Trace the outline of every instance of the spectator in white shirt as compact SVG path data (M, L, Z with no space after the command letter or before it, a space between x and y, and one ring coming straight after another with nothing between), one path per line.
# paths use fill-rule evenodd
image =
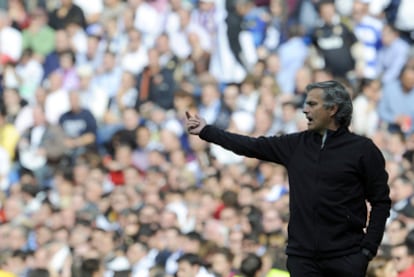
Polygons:
M10 26L10 19L8 15L4 10L0 10L0 59L2 60L5 58L12 61L16 62L20 59L22 52L22 36L20 32L16 29Z
M211 50L211 41L209 36L206 30L198 24L191 21L191 10L183 9L179 11L180 26L179 30L173 31L169 33L171 41L171 46L172 50L179 58L184 59L188 57L192 53L192 48L189 42L188 36L192 33L198 35L201 44L201 48L209 53Z
M47 80L48 94L45 100L45 113L47 121L52 124L57 124L61 115L66 112L70 109L69 101L68 92L62 88L63 78L62 74L57 71L51 73Z
M133 9L135 9L135 17L134 24L135 28L141 32L142 36L142 41L146 47L153 47L156 37L162 32L161 25L162 20L160 15L155 8L154 8L144 0L135 0L131 7Z
M142 41L142 37L141 32L135 29L128 30L128 45L126 50L121 58L121 66L124 71L128 71L136 75L142 72L143 68L148 64L148 60L147 49Z

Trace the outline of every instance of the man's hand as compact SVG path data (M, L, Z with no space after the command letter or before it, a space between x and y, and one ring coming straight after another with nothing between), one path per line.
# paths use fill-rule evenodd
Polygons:
M187 110L186 113L186 121L185 123L187 132L193 135L198 135L205 126L207 125L205 120L197 115L197 114L193 116Z

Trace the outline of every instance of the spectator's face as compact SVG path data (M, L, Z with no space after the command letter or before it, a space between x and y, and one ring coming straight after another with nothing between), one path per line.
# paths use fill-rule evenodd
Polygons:
M112 70L115 65L115 56L111 53L106 53L104 56L103 63L103 67L105 71L107 71Z
M213 272L220 274L220 276L229 276L229 275L231 271L231 262L230 262L227 260L225 255L221 253L214 254L211 260Z
M275 54L273 54L268 57L266 61L266 70L271 74L276 74L280 69L280 61L279 57Z
M128 36L129 48L131 51L135 51L139 49L139 47L141 44L141 36L140 32L136 30L131 30L133 31L130 31Z
M190 11L183 9L181 9L178 13L180 21L180 25L183 29L185 27L189 24L190 20Z
M202 94L201 99L202 103L207 106L211 105L213 102L219 99L219 93L215 85L205 85L202 90Z
M142 128L138 128L136 132L136 141L139 147L144 148L150 141L151 135L150 130L144 127L140 127Z
M408 232L407 228L400 225L402 224L398 221L393 221L387 226L386 230L386 234L388 241L389 245L396 245L404 242L406 236Z
M229 228L231 228L235 226L240 223L240 219L236 212L233 208L224 208L220 214L220 219L225 226Z
M269 233L282 230L283 226L283 223L277 211L273 209L269 209L271 210L266 210L263 215L262 221L263 229L266 233Z
M365 93L365 95L372 101L377 102L380 100L381 96L381 85L380 81L374 81L366 88Z
M412 257L408 255L408 250L406 246L402 245L403 246L397 246L391 249L391 255L394 262L395 267L398 272L402 272L410 267L413 263L413 259Z
M36 237L36 241L37 245L42 246L44 245L51 240L53 236L52 231L48 228L44 226L41 226L35 230Z
M308 129L318 132L322 134L326 129L331 128L335 126L334 116L337 109L336 105L334 108L328 109L324 107L323 94L322 89L313 89L308 93L303 111L308 119Z
M320 15L324 22L329 23L331 23L333 16L334 18L335 12L335 8L334 4L330 3L325 3L320 6Z
M354 20L357 22L361 21L363 17L367 13L368 5L358 0L359 1L354 1L353 7L353 11L352 15Z
M411 196L413 192L413 188L409 181L405 180L401 178L396 178L390 185L390 196L391 200L395 203L402 200L406 199L410 196Z
M414 66L410 66L412 67L407 67L404 71L401 77L401 82L403 87L406 92L411 91L414 87Z
M397 36L397 35L393 29L390 26L386 25L385 25L382 31L382 35L381 37L383 45L388 46L394 41Z
M4 103L7 107L20 105L19 104L21 99L18 93L15 89L6 89L3 93L3 99Z
M224 91L224 102L231 110L235 110L237 106L237 101L239 93L239 90L237 86L228 86Z
M128 249L126 254L128 259L132 265L139 261L141 259L146 255L146 251L144 247L138 243L133 243Z
M77 92L71 92L69 95L69 99L72 112L73 111L79 111L81 109L81 105L79 93Z
M55 33L55 47L57 52L65 50L69 48L68 46L71 44L69 44L68 33L67 35L66 31L60 30Z
M64 69L69 69L73 67L73 63L72 56L69 54L64 54L59 57L60 66Z
M199 253L201 246L201 245L200 241L193 239L185 238L183 241L182 248L183 246L183 251L186 253L191 253L195 254Z
M134 75L132 73L128 72L124 72L124 75L123 73L121 83L124 88L129 89L134 87L135 86L135 82Z
M39 107L35 107L33 110L33 115L34 123L36 126L40 126L46 123L46 122L45 116L43 110Z
M61 74L57 72L52 72L49 76L48 80L49 85L48 90L52 92L59 90L62 86L63 78Z
M273 119L272 116L272 114L267 112L267 110L261 107L259 107L256 109L255 116L255 124L256 122L255 130L261 135L266 133L271 128Z
M27 243L27 239L25 234L23 230L20 228L14 228L10 231L9 236L9 245L10 249L15 250L22 250L26 244Z
M159 52L161 54L168 52L170 49L169 43L169 39L168 36L164 35L161 35L157 38L156 43L156 48Z
M178 264L177 277L193 277L197 275L198 267L199 266L192 265L188 262L186 261L182 261Z
M61 2L62 6L69 7L72 5L73 0L61 0Z
M22 207L23 209L22 202L15 198L10 198L6 200L4 208L4 211L8 220L15 218L17 218L22 212Z

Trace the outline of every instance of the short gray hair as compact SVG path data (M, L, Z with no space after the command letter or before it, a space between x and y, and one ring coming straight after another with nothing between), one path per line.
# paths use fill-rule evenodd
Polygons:
M308 84L306 88L306 92L310 91L317 88L322 89L323 93L324 108L330 108L337 105L338 109L335 115L335 122L340 126L348 127L351 122L353 110L352 100L350 94L344 86L340 83L334 80L330 80L332 81L327 81Z

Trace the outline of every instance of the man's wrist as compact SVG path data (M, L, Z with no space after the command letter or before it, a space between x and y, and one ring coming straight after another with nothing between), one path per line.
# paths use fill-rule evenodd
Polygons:
M362 248L361 251L362 254L367 257L368 260L372 260L374 258L374 254L368 249L366 248Z

